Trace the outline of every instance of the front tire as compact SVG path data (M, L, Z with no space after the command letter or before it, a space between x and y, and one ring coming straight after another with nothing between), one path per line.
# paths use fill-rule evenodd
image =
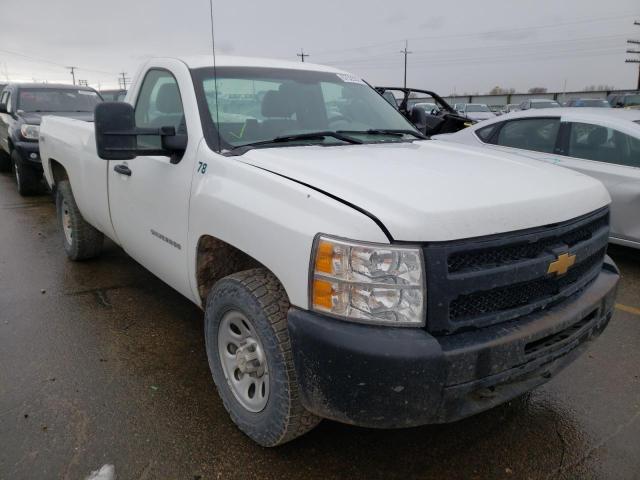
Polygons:
M312 429L319 423L320 419L306 410L300 402L299 389L294 368L287 326L287 315L289 303L283 287L274 275L265 269L260 268L240 272L226 277L217 282L208 296L205 314L205 337L208 360L217 389L225 407L234 423L250 438L262 446L271 447L288 442Z
M64 249L70 259L74 261L79 261L95 257L100 254L104 240L104 235L84 220L76 204L69 182L65 180L58 183L56 189L56 206L58 223L63 236Z
M13 164L14 171L18 192L23 196L33 195L38 193L42 185L42 173L30 166L25 164L17 150L13 150L11 154L11 160Z

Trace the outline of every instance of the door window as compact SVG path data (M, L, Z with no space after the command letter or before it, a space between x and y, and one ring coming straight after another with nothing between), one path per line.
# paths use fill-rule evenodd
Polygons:
M136 126L146 128L156 128L168 126L172 126L176 129L176 133L186 133L186 125L180 91L175 77L166 70L150 70L145 77L136 103L135 114ZM138 136L138 144L139 148L156 149L161 149L161 140L159 136Z
M560 119L556 117L554 118L529 118L510 121L505 123L498 134L496 144L503 146L528 150L546 153L553 153L554 151L558 132L560 124Z
M597 125L574 122L571 127L568 156L627 166L640 167L640 139L628 135L617 130Z

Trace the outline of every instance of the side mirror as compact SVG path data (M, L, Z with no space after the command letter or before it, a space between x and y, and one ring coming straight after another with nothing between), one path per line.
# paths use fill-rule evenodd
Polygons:
M174 154L181 154L187 147L187 135L183 134L177 135L173 126L156 128L138 128L135 124L135 112L133 106L124 102L102 102L95 106L94 119L97 154L101 158L107 160L129 160L141 155L164 155L172 157L172 163L178 160ZM162 149L138 148L138 137L142 135L160 136Z

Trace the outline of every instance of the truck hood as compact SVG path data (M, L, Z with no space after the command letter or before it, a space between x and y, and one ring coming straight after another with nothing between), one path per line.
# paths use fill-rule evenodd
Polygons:
M410 143L393 143L365 145L288 147L251 150L236 158L243 162L281 175L328 193L365 210L379 219L390 232L395 241L441 241L481 236L552 224L578 217L607 205L611 201L607 191L598 181L573 171L531 159L480 148L427 140Z
M42 120L42 116L56 116L75 119L92 122L94 117L94 112L22 112L18 114L24 121L26 124L35 125L40 125Z

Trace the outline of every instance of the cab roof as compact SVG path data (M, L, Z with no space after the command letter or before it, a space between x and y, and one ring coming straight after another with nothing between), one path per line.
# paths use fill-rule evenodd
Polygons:
M268 68L290 69L312 71L339 73L347 73L344 71L328 66L305 62L299 62L276 59L236 56L216 55L216 67L245 67ZM213 55L199 55L178 58L182 61L191 69L207 67L213 67Z

